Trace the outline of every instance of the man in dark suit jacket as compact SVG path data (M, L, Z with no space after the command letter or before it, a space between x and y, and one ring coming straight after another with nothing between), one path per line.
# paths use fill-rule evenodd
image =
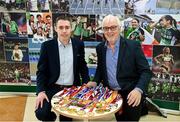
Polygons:
M97 53L98 61L95 77L94 81L96 81L96 83L102 82L105 86L107 86L111 89L116 90L122 95L123 99L122 113L120 115L120 111L115 114L117 121L139 121L139 120L141 113L142 97L146 90L149 80L150 82L151 76L151 72L147 61L141 49L140 43L133 40L127 40L121 37L120 34L120 21L118 17L112 15L108 15L103 19L102 23L102 27L106 41L99 44L96 49ZM93 82L91 82L91 85L93 85Z
M58 36L57 39L55 39L48 41L44 42L41 47L40 58L39 57L37 76L37 96L38 94L36 101L36 109L35 113L37 118L42 121L53 121L57 118L54 112L51 112L51 102L52 96L65 87L70 87L73 85L78 86L82 84L80 80L80 76L82 79L83 83L87 83L89 79L88 73L88 69L84 58L84 43L70 38L72 29L70 19L68 16L61 16L56 19L55 31L56 31ZM60 116L60 121L68 121L72 120L72 119L62 116Z

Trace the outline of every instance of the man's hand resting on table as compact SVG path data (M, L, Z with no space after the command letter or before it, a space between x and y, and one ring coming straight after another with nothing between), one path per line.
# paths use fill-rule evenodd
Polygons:
M97 85L97 83L93 81L89 81L86 86L89 87L96 87Z

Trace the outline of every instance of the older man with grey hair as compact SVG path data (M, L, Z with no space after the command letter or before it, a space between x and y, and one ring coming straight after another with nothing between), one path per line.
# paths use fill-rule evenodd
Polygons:
M140 43L136 42L136 41L124 39L124 38L120 36L121 28L120 29L121 23L118 17L116 16L110 15L106 15L108 16L105 16L102 22L102 27L105 39L105 41L99 44L96 48L98 60L96 72L94 80L95 82L90 83L88 84L95 85L101 82L106 86L113 90L117 90L120 95L121 93L123 100L122 112L120 112L120 111L115 114L117 121L139 121L141 113L142 105L142 98L145 93L146 93L146 89L149 81L150 81L152 73L150 69L147 61L141 48L141 47Z

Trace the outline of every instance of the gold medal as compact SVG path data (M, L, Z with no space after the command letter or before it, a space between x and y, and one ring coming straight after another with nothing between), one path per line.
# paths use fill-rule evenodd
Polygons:
M85 111L81 110L77 111L77 114L80 115L85 115L87 113Z
M67 107L63 106L62 105L59 109L62 111L66 111L67 109Z
M94 113L92 112L88 112L88 114L86 115L90 116L94 116Z

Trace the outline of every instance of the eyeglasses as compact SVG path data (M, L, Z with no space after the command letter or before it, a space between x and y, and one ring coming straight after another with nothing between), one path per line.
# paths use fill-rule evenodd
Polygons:
M119 26L113 25L115 26L106 27L108 26L102 27L103 30L107 32L107 30L108 32L110 28L111 31L116 31L118 27Z
M67 30L71 28L70 26L59 26L58 28L59 30L63 30L63 29Z

